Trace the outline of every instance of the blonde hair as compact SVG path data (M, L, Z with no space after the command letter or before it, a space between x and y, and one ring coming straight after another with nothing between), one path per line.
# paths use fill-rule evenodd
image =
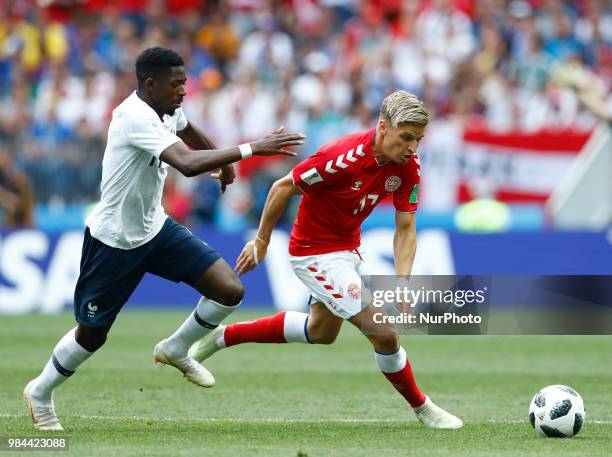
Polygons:
M426 127L429 121L429 116L422 101L412 94L402 90L398 90L388 95L383 101L381 106L379 118L390 124L391 128L396 128L403 123L408 123Z

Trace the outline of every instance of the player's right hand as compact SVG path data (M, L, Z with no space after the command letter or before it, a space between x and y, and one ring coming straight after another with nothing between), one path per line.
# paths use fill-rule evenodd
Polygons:
M301 133L283 133L284 127L279 128L263 138L250 143L254 155L267 156L276 155L297 156L296 152L285 150L284 148L301 145L304 143L305 135Z
M403 328L407 330L411 328L413 324L409 322L407 315L408 316L416 316L416 308L410 303L405 301L401 301L397 300L394 304L396 308L405 320L402 324Z
M236 177L234 168L232 164L229 164L219 168L218 171L211 173L211 178L219 180L221 185L220 189L223 194L225 191L227 186L233 183Z
M252 270L264 260L267 252L267 244L257 239L247 242L238 258L236 262L235 270L239 276L240 275Z

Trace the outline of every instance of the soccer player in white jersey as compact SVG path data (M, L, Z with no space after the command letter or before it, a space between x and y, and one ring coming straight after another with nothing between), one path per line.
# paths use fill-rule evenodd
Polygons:
M233 270L213 249L167 215L160 203L168 166L172 166L186 176L195 176L212 170L220 181L222 190L235 179L232 163L252 155L296 155L284 148L302 144L304 135L282 133L282 128L261 139L219 151L200 130L188 122L180 106L185 94L186 74L183 59L172 50L157 47L144 50L135 62L138 88L113 111L103 163L101 200L87 219L79 275L74 298L75 317L78 325L61 338L40 375L25 386L23 396L38 430L62 430L53 401L54 390L71 376L80 365L105 343L109 331L117 315L146 272L177 282L182 281L192 286L202 295L195 309L173 334L156 345L153 354L156 362L177 367L190 382L208 388L214 384L214 376L187 354L189 347L216 327L237 308L243 298L243 285Z
M256 238L246 245L238 259L236 269L239 274L252 270L264 259L273 229L292 196L303 195L291 235L289 247L290 261L296 275L309 289L311 296L309 314L290 311L255 320L220 326L206 338L194 344L188 353L201 362L221 349L244 343L291 343L330 344L334 342L345 319L361 329L374 348L376 362L382 373L413 409L419 421L431 428L461 428L462 421L433 403L418 387L405 351L400 344L398 333L391 324L374 324L373 316L376 311L371 304L362 308L360 268L360 226L376 205L386 197L392 197L396 212L396 230L393 242L396 274L404 281L410 276L416 248L416 228L415 215L418 205L418 190L420 179L420 163L416 150L428 123L428 114L419 98L404 91L396 91L384 99L376 128L343 136L325 145L273 185L266 202Z

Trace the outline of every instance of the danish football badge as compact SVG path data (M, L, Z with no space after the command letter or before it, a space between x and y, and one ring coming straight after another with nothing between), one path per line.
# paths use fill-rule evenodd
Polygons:
M354 283L351 283L348 287L348 292L350 296L354 299L360 299L361 295L361 291L359 285Z
M385 190L388 192L393 192L399 188L401 184L401 179L397 176L389 176L385 182Z

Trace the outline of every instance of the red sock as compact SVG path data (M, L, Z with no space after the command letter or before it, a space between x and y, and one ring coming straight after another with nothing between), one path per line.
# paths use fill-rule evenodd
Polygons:
M417 386L409 361L406 359L406 366L401 370L394 373L389 373L383 372L384 375L395 388L407 401L413 408L423 405L426 399L424 395Z
M228 347L239 344L251 342L260 343L286 343L284 336L284 328L285 312L280 312L274 315L254 320L240 322L228 325L225 329L224 336L225 346Z

